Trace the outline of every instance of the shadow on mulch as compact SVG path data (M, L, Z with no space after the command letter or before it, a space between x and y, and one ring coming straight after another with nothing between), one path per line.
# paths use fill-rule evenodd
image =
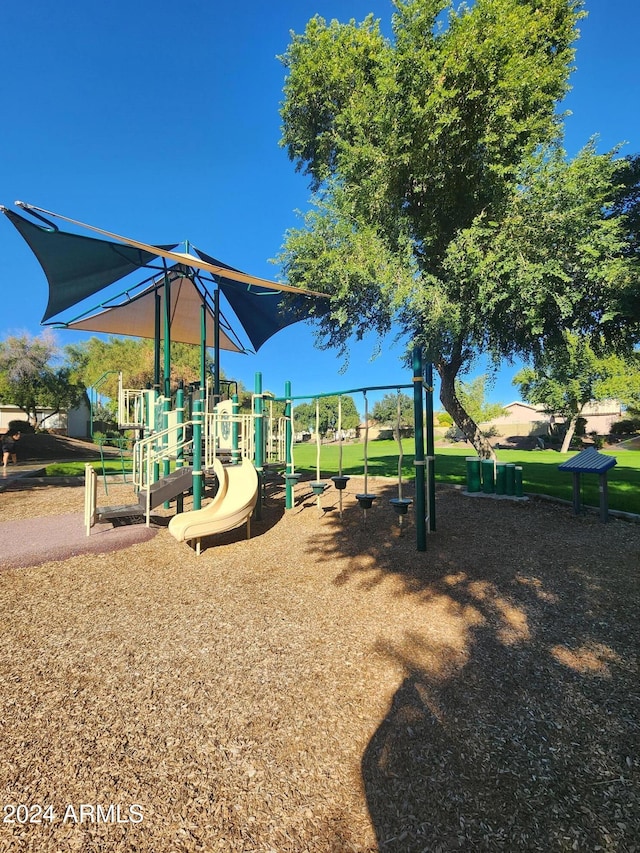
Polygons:
M592 517L575 518L570 510L533 501L527 504L474 501L453 490L438 489L438 527L428 538L427 553L416 552L413 529L382 543L371 531L394 522L387 500L396 493L391 486L381 492L365 525L351 506L342 523L332 516L316 547L323 559L349 557L348 566L336 575L334 583L364 596L382 584L393 583L398 595L434 605L442 623L424 627L445 637L440 645L426 641L424 631L408 626L402 644L381 642L372 652L391 659L404 674L387 713L362 755L361 771L368 806L380 850L389 853L466 850L640 850L640 695L638 675L638 570L640 566L640 537L635 526L620 520L604 525Z

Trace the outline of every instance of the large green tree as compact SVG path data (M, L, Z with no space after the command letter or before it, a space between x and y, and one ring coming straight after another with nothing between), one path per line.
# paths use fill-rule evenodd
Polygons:
M282 142L297 168L309 176L316 197L302 228L289 230L280 260L290 282L331 293L329 308L318 304L319 341L347 352L349 339L372 330L384 335L396 322L410 344L422 345L439 372L443 406L482 455L493 453L456 393L456 379L467 371L479 352L488 352L496 359L531 353L545 334L577 326L585 331L606 320L612 330L620 328L620 311L629 310L634 257L621 257L625 237L622 210L612 217L614 154L598 158L591 146L581 155L582 172L590 170L608 186L610 207L591 203L587 187L573 186L576 208L583 204L585 231L571 230L556 194L537 191L551 179L564 178L567 188L576 175L561 168L563 153L558 146L562 118L557 106L567 90L582 4L579 0L481 0L456 10L445 0L396 0L392 39L386 39L371 16L361 24L311 19L302 35L295 35L283 59L288 73L284 89ZM565 264L537 284L533 274L550 261L554 244ZM535 230L542 222L548 226L543 236Z

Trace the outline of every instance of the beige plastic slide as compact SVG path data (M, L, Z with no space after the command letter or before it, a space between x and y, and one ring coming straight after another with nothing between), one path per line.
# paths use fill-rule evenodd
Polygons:
M254 465L245 458L241 464L226 468L216 459L214 465L214 469L219 485L218 491L212 501L203 508L178 514L170 520L168 529L177 541L196 540L196 552L199 556L201 538L234 529L246 523L247 527L247 538L250 538L250 518L258 498L258 477Z

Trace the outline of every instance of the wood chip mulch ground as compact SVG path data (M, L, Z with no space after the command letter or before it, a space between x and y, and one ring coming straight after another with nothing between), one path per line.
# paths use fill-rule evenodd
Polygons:
M253 522L250 542L240 530L211 539L200 558L161 528L152 539L121 550L0 571L0 788L3 800L0 851L155 851L229 851L285 853L456 851L640 851L640 705L638 599L640 524L571 514L572 509L547 503L482 500L444 487L437 495L437 531L429 536L426 553L416 552L411 510L402 531L388 503L394 484L369 480L369 489L379 495L365 522L353 498L364 484L352 477L340 520L335 490L324 494L320 510L306 482L296 486L296 507L285 513L281 485L269 483L261 519ZM82 511L82 488L39 486L0 493L1 519L39 518ZM127 503L123 486L113 488L102 503Z

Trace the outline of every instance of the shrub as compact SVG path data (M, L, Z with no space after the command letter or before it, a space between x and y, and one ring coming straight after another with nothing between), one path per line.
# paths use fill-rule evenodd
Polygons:
M599 450L603 448L605 443L605 437L600 435L595 431L591 431L588 435L592 439L595 449Z
M28 421L22 420L11 420L8 425L8 430L10 434L16 432L33 434L35 431L32 425Z
M632 435L640 431L640 417L638 418L630 418L615 422L610 429L612 435Z
M574 434L579 437L586 435L586 426L587 422L586 418L582 417L578 417L576 420L575 432Z
M456 426L458 425L452 424L444 435L446 440L455 442L460 441L464 441L465 437L464 433Z

